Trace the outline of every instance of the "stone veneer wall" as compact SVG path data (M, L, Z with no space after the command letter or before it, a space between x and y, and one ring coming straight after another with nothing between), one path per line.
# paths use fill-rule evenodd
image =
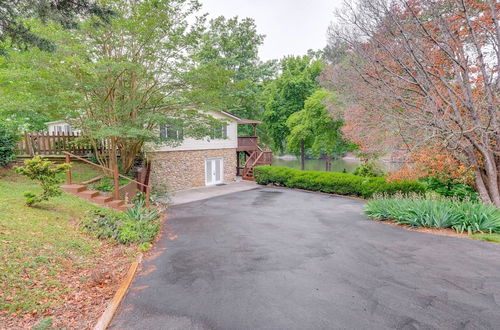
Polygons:
M224 182L228 183L234 181L236 177L236 148L228 148L226 149L217 149L178 151L150 152L152 162L151 173L151 181L153 186L164 187L169 191L175 191L187 189L195 187L205 186L205 158L223 158Z

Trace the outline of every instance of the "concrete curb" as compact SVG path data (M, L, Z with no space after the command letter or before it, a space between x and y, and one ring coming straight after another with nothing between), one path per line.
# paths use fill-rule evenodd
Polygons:
M93 329L96 330L105 330L110 324L133 279L137 269L142 260L142 253L137 257L136 261L132 262L126 275L108 306L99 319Z

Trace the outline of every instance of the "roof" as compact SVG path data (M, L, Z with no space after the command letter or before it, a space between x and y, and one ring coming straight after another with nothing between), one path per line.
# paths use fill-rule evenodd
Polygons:
M248 119L241 118L237 116L226 111L219 111L225 115L234 119L237 121L237 124L252 124L254 125L263 123L261 121Z

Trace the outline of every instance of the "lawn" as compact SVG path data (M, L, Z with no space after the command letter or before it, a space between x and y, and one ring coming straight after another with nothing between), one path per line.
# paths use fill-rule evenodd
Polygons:
M496 243L500 243L500 234L490 234L484 233L486 234L473 234L469 237L476 239L478 239L482 240Z
M105 297L92 297L98 287L116 282L118 273L122 270L119 265L125 266L132 255L131 250L99 240L84 234L79 228L79 219L89 211L98 207L74 196L65 194L33 207L25 207L23 194L27 191L39 192L38 186L10 170L0 170L0 309L3 313L0 319L0 328L23 326L27 324L14 323L23 320L28 324L34 320L49 316L54 318L54 325L61 324L67 325L61 318L73 317L71 307L92 309L88 306L96 302L101 303ZM84 164L74 164L73 177L75 182L87 180L101 174ZM78 326L85 326L87 321L82 319ZM93 300L88 303L86 296L90 296ZM87 293L85 297L80 295L80 291ZM78 307L80 303L86 307ZM107 289L102 292L109 293Z

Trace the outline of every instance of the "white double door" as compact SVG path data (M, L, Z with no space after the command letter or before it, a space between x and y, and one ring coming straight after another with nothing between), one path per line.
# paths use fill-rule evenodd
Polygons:
M223 182L223 162L222 158L210 158L205 160L205 175L206 185L211 185L218 184Z

